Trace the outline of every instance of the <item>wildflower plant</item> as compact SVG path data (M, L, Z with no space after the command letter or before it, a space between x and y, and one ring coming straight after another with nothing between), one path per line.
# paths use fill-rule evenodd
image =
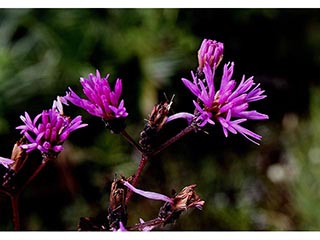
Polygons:
M259 84L255 83L253 77L246 78L244 75L239 83L233 79L234 63L229 61L222 66L222 77L216 76L216 70L222 62L224 55L224 44L215 40L203 39L198 52L198 66L196 71L191 71L191 78L182 78L182 85L188 89L193 97L190 102L194 107L194 112L180 112L170 115L170 110L174 99L156 104L149 115L146 123L140 134L139 140L135 141L126 130L125 120L129 115L125 107L125 102L122 96L122 80L118 78L112 88L109 82L109 74L102 78L98 69L95 74L90 73L88 78L79 78L83 89L84 98L82 98L69 87L65 96L57 97L51 109L41 111L33 120L27 112L20 117L23 123L17 128L23 136L15 144L10 158L0 157L0 166L5 170L1 180L0 192L5 193L10 197L13 211L13 222L16 230L20 230L18 201L20 193L37 175L49 160L57 158L59 154L63 149L63 144L72 132L88 126L82 122L82 116L72 118L63 114L63 105L73 104L83 109L91 115L102 119L107 127L112 133L120 135L136 148L140 155L140 161L136 171L130 176L115 177L111 185L107 214L103 223L95 223L91 217L81 217L77 230L92 231L96 230L105 231L149 231L176 222L184 211L194 208L202 210L205 203L195 191L196 184L187 182L185 187L178 186L183 190L170 196L142 189L138 187L140 177L147 163L156 155L160 153L175 142L191 132L197 133L203 131L208 127L220 125L225 136L228 137L229 133L242 135L253 143L258 144L263 137L245 127L245 122L249 120L263 120L268 119L268 115L259 112L250 108L249 104L266 98L264 91ZM154 219L144 220L140 218L138 222L131 226L127 226L128 218L128 205L133 193L148 199L165 202ZM162 142L160 136L165 125L178 119L184 119L188 125L180 131ZM36 169L27 177L19 175L22 168L30 161L28 154L33 151L40 151L43 158Z

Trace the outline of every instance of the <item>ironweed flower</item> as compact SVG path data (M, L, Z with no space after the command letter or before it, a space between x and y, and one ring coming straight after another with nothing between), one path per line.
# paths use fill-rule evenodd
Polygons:
M15 128L20 129L22 134L26 137L29 143L21 145L21 148L26 150L27 153L36 149L40 150L44 154L57 154L63 150L63 142L67 139L71 132L75 131L77 129L87 126L87 124L82 124L81 116L77 116L76 118L72 119L69 117L63 115L63 111L61 102L58 96L58 101L54 101L52 108L48 110L44 110L43 112L39 114L32 120L27 112L25 112L25 115L20 117L24 124Z
M191 71L193 82L189 81L188 79L182 78L182 81L187 88L198 98L198 101L193 101L196 108L196 122L199 127L203 127L208 123L213 125L218 121L221 125L225 136L228 137L228 131L234 134L239 133L254 143L260 145L253 139L261 140L261 136L241 126L240 124L248 120L261 120L268 119L268 115L260 113L254 110L248 110L249 104L251 102L257 101L265 98L264 91L259 86L261 85L255 83L252 76L246 80L244 75L241 81L236 88L236 80L231 80L234 68L234 63L232 62L224 65L223 74L219 90L215 91L214 81L215 69L206 62L203 70L204 74L204 79L200 79Z
M206 63L207 63L212 67L217 68L223 57L224 45L224 44L220 42L215 41L217 40L204 39L198 51L198 64L199 62L198 70L199 72L203 72L203 68L204 68Z
M69 87L70 92L68 92L64 98L65 100L69 101L73 104L84 109L91 115L103 118L106 121L111 120L115 118L127 117L128 115L124 106L124 100L119 101L122 93L122 81L118 78L115 84L114 91L112 91L108 81L109 75L108 73L105 78L102 78L98 70L96 70L96 76L91 73L89 74L89 78L80 78L80 82L83 88L84 93L88 99L82 99Z

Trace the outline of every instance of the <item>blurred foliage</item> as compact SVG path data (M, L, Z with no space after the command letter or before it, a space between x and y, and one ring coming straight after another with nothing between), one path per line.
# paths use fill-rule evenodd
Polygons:
M317 207L320 200L320 182L318 178L320 171L320 137L320 125L319 127L320 115L319 109L320 103L320 89L318 87L311 90L310 103L310 118L308 121L302 120L296 115L292 114L288 115L284 118L284 127L283 140L288 147L288 160L287 168L290 167L290 172L291 176L287 179L290 183L292 190L293 202L296 207L297 213L301 219L301 229L319 230L320 221L319 216L320 213ZM300 140L303 139L303 144Z
M316 74L320 63L319 37L320 33L320 11L315 9L102 9L1 9L0 17L0 156L8 157L20 133L14 129L21 123L19 116L28 110L32 117L44 109L48 109L57 95L63 95L69 86L77 92L82 91L78 80L99 68L102 75L111 74L110 81L114 82L118 77L123 79L124 90L123 95L128 112L127 131L137 140L145 119L155 104L175 94L173 111L192 111L191 94L182 86L181 77L190 78L190 70L196 69L197 61L196 53L203 38L217 39L225 44L224 62L235 61L234 77L239 81L243 73L248 77L253 75L266 91L268 98L253 106L258 110L271 116L269 121L247 123L249 127L264 137L259 148L240 136L224 137L219 126L209 129L208 133L190 134L150 161L143 174L139 187L148 190L170 195L173 188L178 191L187 185L197 183L197 193L206 201L203 211L191 211L183 215L176 224L165 228L172 230L320 230L320 215L317 210L320 196L319 163L319 120L319 80ZM22 194L20 205L23 230L76 230L80 217L102 215L106 212L111 184L115 173L128 176L134 172L140 157L120 136L110 134L101 120L90 116L81 109L71 106L64 109L67 114L73 116L81 114L89 126L72 134L59 158L47 166ZM129 205L129 225L138 222L140 217L147 220L155 217L161 204L135 195ZM0 195L0 230L12 230L10 203L6 196ZM178 131L178 123L168 126L168 131Z

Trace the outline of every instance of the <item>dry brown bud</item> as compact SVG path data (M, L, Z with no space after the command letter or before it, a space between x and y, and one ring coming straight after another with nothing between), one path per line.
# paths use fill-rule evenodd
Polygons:
M14 162L11 167L15 172L18 172L21 168L28 157L28 153L23 149L19 146L27 143L27 140L24 135L23 137L16 142L14 146L12 151L11 158Z

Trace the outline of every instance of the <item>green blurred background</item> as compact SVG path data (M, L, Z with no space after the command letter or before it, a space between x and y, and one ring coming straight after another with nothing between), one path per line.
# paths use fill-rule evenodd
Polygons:
M68 86L80 93L79 78L99 69L102 75L111 74L109 79L113 84L118 77L122 79L124 87L123 96L129 116L127 120L127 131L137 140L145 119L155 103L165 100L163 93L170 97L175 94L173 112L193 111L192 96L182 84L181 77L190 78L190 71L197 68L197 51L203 38L217 39L225 44L224 62L235 61L234 77L239 81L244 73L248 78L253 75L266 91L268 98L254 104L254 108L269 115L271 120L247 123L247 127L264 136L261 145L257 146L240 136L231 135L226 139L218 125L207 133L190 134L154 158L147 166L138 186L144 189L170 195L172 189L179 190L187 185L197 183L197 193L207 202L202 211L194 210L183 215L177 223L166 228L170 230L320 230L320 91L318 71L320 64L320 11L316 9L0 9L0 156L9 157L14 143L20 136L15 127L21 124L19 117L25 110L33 117L44 109L49 109L57 95L64 95ZM22 194L20 201L22 230L76 230L80 216L93 217L106 212L111 183L116 173L128 176L134 173L140 156L122 139L106 130L102 121L71 105L65 108L66 114L73 116L80 114L89 126L73 133L64 145L65 149L56 161L49 163ZM134 196L128 207L129 217L128 226L138 222L139 217L148 220L156 216L161 203ZM12 230L10 202L6 196L0 194L0 230Z

